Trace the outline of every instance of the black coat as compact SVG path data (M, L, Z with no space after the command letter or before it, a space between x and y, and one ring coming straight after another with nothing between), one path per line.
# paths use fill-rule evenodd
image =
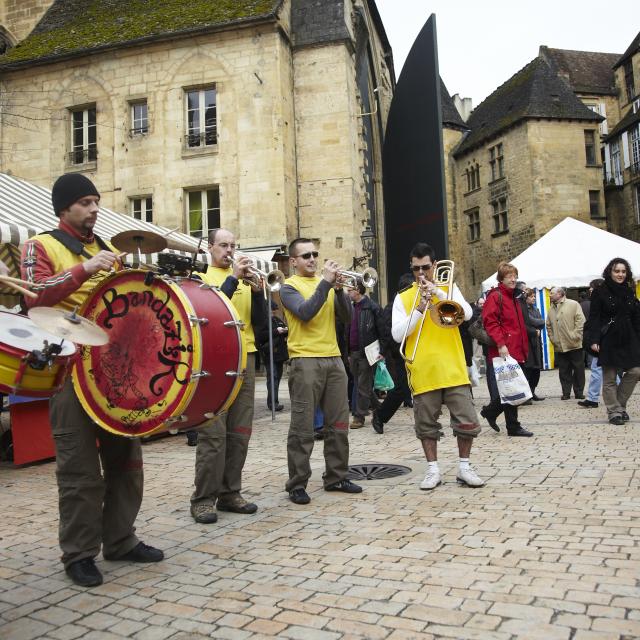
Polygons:
M587 334L586 345L599 344L600 348L598 358L600 366L612 366L624 370L640 366L640 304L631 288L618 286L606 280L604 284L593 291L591 298L590 314L586 328ZM620 295L621 290L625 296Z
M527 331L529 346L528 354L524 366L533 369L542 369L542 354L540 337L537 332L544 327L545 323L539 311L535 305L529 306L525 303L526 311L525 320L525 324Z
M364 296L360 303L360 311L358 325L358 350L363 351L366 346L381 338L384 332L384 325L381 307L367 296ZM351 352L349 336L351 325L346 326L346 343L347 347Z
M273 314L272 321L272 340L274 356L274 363L278 363L283 362L289 359L287 344L287 333L281 334L277 331L278 327L285 328L287 325L277 316ZM256 333L256 341L262 360L267 368L269 365L269 343L268 322L265 322Z

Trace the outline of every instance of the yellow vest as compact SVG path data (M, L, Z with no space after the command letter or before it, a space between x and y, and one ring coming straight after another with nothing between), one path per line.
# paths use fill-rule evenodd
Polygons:
M86 257L74 253L67 248L50 234L38 234L32 240L38 241L44 249L52 264L54 275L72 268L76 265L87 261ZM98 271L89 278L75 291L65 299L55 305L55 307L72 310L83 303L93 288L97 286L109 273L104 271ZM83 244L85 252L93 257L102 250L95 240L94 243ZM110 243L104 242L113 253L119 253ZM113 269L119 270L117 263Z
M427 311L419 341L415 359L413 363L406 363L409 385L414 396L419 394L434 390L470 384L460 334L458 328L443 328L434 323ZM411 313L417 286L414 282L412 286L399 294L407 316ZM421 319L411 335L407 336L405 347L405 355L412 356ZM436 302L438 297L433 296L431 301Z
M289 328L288 343L288 349L290 357L328 357L341 356L336 337L334 304L335 300L335 291L331 288L326 301L317 314L309 322L304 322L285 307L284 311ZM296 275L289 278L284 282L299 292L305 300L309 299L316 290L321 278L317 276L304 277Z
M256 351L254 330L251 323L251 287L241 280L232 297L231 301L238 314L239 318L244 324L244 329L241 333L245 342L247 353L252 353ZM198 274L206 284L218 287L220 287L229 275L233 275L233 271L232 267L224 268L209 266L206 273L200 273Z

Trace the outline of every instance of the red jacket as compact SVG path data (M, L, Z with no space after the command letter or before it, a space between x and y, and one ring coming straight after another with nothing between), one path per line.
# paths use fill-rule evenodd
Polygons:
M496 346L489 347L488 358L499 357L498 348L506 344L511 356L521 364L526 360L528 352L528 338L520 302L514 298L515 289L509 288L499 282L498 288L489 292L482 310L483 325L487 333L495 342Z

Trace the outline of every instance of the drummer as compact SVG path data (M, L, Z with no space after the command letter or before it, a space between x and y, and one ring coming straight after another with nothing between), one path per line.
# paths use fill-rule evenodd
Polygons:
M164 558L163 551L144 544L136 537L134 523L142 501L143 485L142 455L140 441L115 435L97 427L81 406L69 377L62 390L50 400L50 416L56 452L56 468L59 499L59 543L62 550L62 562L71 580L79 586L90 587L102 584L103 577L94 560L102 548L104 560L122 560L134 562L158 562ZM36 284L37 299L25 299L28 306L50 306L72 310L83 302L91 289L112 270L122 267L113 247L93 233L98 214L100 195L93 183L82 174L63 174L53 185L52 196L53 208L60 221L57 229L37 235L25 244L22 256L22 274L24 279Z
M250 285L243 281L249 274L251 260L245 256L234 257L236 246L235 236L228 229L213 229L209 235L209 248L212 264L205 273L199 275L208 284L217 286L231 301L244 325L243 337L247 352L246 372L238 395L229 408L199 431L196 453L194 491L191 498L191 514L196 522L206 524L215 523L217 519L216 504L218 510L243 514L253 514L258 510L257 505L244 499L241 493L241 480L252 430L254 407L256 349L254 332L258 325L267 322L267 306L261 291L253 291Z

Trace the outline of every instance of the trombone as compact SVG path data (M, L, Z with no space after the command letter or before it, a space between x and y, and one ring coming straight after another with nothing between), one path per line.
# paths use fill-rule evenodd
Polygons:
M375 287L378 280L378 275L376 270L371 267L367 267L362 273L354 271L338 270L337 275L341 280L339 284L346 288L352 289L356 289L361 282L364 287L369 289Z
M433 322L441 328L458 328L464 321L464 311L461 305L453 300L453 288L454 262L449 260L443 260L435 262L433 284L437 287L446 287L447 291L445 299L437 301L435 304L431 304L431 295L429 299L421 320L415 342L413 352L410 358L405 355L406 340L413 315L416 309L419 296L427 297L427 293L424 289L424 285L418 284L410 313L400 346L400 353L405 362L412 364L415 359L419 342L426 317L428 312Z
M285 276L283 272L278 269L274 269L268 272L263 271L257 267L253 258L247 254L236 251L236 255L247 257L252 260L252 265L248 268L249 276L241 278L247 284L255 291L263 290L266 299L266 289L268 288L271 294L280 290L285 280ZM234 257L229 257L232 265L238 260Z

